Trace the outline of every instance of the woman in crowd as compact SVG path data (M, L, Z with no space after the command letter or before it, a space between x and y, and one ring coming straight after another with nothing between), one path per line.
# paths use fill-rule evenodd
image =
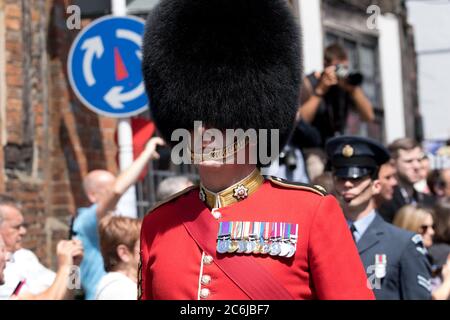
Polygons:
M428 255L433 266L432 293L433 300L447 300L450 296L450 245L447 243L440 243L434 244L434 241L442 242L444 240L450 240L450 200L447 198L447 202L443 201L437 206L435 212L427 209L411 205L405 206L399 210L394 219L393 223L397 226L419 234L422 236L425 247L429 250Z
M412 205L408 205L401 208L395 216L393 224L399 227L419 234L422 236L424 245L426 248L430 248L433 244L433 237L435 233L434 228L434 221L433 214L431 210L416 206Z
M433 246L430 250L431 254L439 260L445 260L450 253L450 197L446 197L439 200L435 208L436 228L436 233L434 239L435 244Z
M97 289L96 300L137 300L137 278L139 261L140 235L141 221L123 217L119 217L107 216L101 220L99 227L101 252L104 260L105 269L107 273L100 281Z
M434 262L436 273L441 281L442 285L437 293L440 299L445 300L450 299L450 197L440 199L435 208L435 216L436 232L433 245L429 250Z

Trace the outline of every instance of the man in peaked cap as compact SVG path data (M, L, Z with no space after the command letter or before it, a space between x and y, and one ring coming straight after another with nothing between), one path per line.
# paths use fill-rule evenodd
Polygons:
M359 137L344 136L330 139L325 147L332 166L336 193L343 209L350 230L356 243L359 253L367 273L368 279L371 284L377 299L431 299L430 277L430 267L425 255L425 250L420 236L405 230L396 227L384 221L377 212L374 197L381 189L378 173L380 166L389 161L390 157L385 147L372 140Z
M264 164L259 152L254 162L249 155L251 151L264 149L264 145L245 138L223 144L223 139L205 139L199 151L194 147L193 154L200 176L201 184L187 189L153 208L144 220L141 235L141 259L139 285L139 299L248 299L263 300L286 299L373 299L373 293L367 286L365 273L337 201L318 188L262 177L258 168ZM279 133L279 139L267 144L271 150L278 142L280 150L290 134L297 110L300 74L300 49L299 28L285 0L162 0L149 16L144 41L143 73L151 104L151 111L160 132L170 144L173 132L179 129L195 135L214 129L222 133L229 129L256 130L259 142L265 137L259 129L274 130ZM236 161L243 150L245 156L243 162ZM197 128L194 121L200 121L204 124Z

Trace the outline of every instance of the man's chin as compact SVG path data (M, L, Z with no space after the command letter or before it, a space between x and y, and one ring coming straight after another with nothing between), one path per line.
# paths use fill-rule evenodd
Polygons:
M208 160L207 161L203 161L198 164L199 169L219 169L223 168L226 164L222 161Z
M357 200L354 199L356 198L342 198L342 202L340 202L348 208L355 208L359 206L359 204Z
M421 181L423 179L420 177L412 177L409 179L408 180L412 185L417 183Z

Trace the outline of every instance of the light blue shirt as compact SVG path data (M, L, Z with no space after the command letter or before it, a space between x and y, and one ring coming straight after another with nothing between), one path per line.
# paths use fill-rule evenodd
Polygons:
M376 211L374 210L371 212L366 216L354 222L350 220L347 220L347 221L349 228L350 228L352 224L354 225L356 230L353 233L354 239L355 237L355 242L358 242L361 238L367 229L376 217Z
M85 292L85 296L86 300L94 300L97 286L100 280L106 273L104 266L103 258L100 251L99 236L98 231L96 210L97 206L95 204L88 208L79 208L77 216L74 221L73 230L76 234L76 238L82 242L84 251L84 255L80 266L81 280L81 284Z

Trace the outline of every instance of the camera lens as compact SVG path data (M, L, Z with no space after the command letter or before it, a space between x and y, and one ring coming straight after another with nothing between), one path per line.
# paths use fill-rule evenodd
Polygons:
M347 83L354 86L360 86L363 82L364 78L362 74L360 73L351 73L353 74L349 74L347 79Z

